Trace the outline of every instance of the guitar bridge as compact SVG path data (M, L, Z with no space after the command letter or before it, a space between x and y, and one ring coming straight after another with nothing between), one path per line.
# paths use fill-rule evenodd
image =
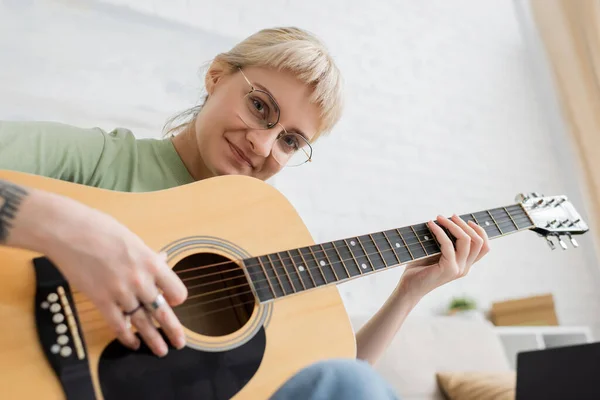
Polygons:
M68 282L54 265L45 256L33 260L36 276L35 317L38 336L42 349L46 357L61 383L67 399L95 399L95 395L86 354L85 344Z

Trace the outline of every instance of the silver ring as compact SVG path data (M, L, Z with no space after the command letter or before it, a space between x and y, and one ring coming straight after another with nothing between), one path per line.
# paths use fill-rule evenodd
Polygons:
M155 311L156 310L163 305L166 304L166 301L162 294L159 293L153 301L147 307L151 309L151 311Z

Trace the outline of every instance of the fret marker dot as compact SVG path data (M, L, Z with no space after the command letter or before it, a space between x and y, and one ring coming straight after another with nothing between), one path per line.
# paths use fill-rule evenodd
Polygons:
M350 244L353 246L355 246L356 242L352 240L351 242L350 240Z
M400 243L395 243L396 247L399 248L401 247Z
M321 266L325 266L326 265L325 261L321 260L320 263Z
M303 267L302 265L298 267L299 271L301 271L301 272L305 270L304 265Z
M490 226L490 222L489 221L485 221L485 225L488 226Z
M429 238L426 234L424 237L425 240L429 240Z
M367 265L364 263L362 265L361 263L361 267L364 269L367 269Z

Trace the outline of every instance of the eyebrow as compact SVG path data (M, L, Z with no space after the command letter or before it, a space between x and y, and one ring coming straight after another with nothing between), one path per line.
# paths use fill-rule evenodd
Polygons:
M281 112L279 105L276 102L275 97L268 88L267 88L263 85L257 82L253 82L252 84L264 91L268 93L275 102L274 106L277 107L278 111ZM310 140L306 134L302 131L298 129L294 128L290 129L285 129L289 132L296 133L302 136L307 140L306 141L310 143Z

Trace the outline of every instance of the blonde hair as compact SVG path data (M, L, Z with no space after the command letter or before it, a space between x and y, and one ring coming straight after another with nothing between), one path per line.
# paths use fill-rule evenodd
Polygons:
M291 72L300 81L312 88L310 101L318 106L320 111L320 123L319 130L311 141L315 141L321 134L329 133L340 119L343 108L343 80L340 72L324 45L316 36L304 30L294 27L280 27L262 30L246 38L227 52L218 54L212 62L218 64L224 68L226 73L235 73L237 69L251 66L260 67L267 67ZM176 121L180 121L176 126L169 128L167 133L177 132L193 121L202 108L200 104L170 119L166 126L173 125Z

